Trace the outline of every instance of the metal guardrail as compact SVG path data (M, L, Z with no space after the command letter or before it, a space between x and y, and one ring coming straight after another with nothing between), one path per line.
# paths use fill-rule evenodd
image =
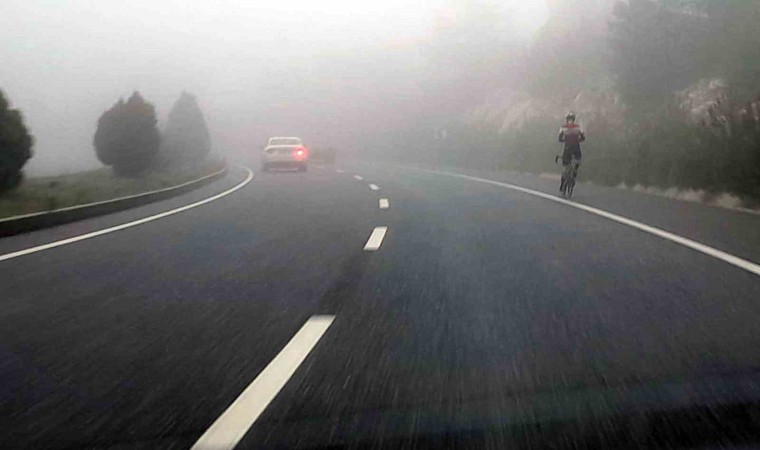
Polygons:
M226 167L216 172L198 179L167 188L124 197L52 210L0 219L0 237L10 236L98 216L116 212L170 198L186 193L203 186L226 175L227 171Z

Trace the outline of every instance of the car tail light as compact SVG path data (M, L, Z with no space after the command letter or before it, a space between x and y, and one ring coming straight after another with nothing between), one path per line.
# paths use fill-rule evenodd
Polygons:
M297 157L302 158L306 157L307 153L307 151L305 147L297 147L295 150L295 154Z

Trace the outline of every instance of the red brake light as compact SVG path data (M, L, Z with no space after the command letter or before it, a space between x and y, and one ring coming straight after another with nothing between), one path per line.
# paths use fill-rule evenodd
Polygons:
M305 147L301 146L295 148L295 155L298 157L302 158L305 157L307 152Z

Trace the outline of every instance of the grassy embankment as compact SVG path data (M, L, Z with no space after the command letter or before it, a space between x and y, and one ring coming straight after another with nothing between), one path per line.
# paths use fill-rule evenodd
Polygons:
M105 168L57 176L27 178L17 189L0 195L0 218L33 213L118 198L170 187L194 180L221 170L223 163L219 161L210 161L199 166L180 170L151 170L139 178L121 178L114 175L111 169Z

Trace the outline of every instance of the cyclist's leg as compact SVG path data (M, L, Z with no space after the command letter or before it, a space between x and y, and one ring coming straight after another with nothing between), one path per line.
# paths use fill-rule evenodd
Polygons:
M581 160L579 159L574 159L572 164L573 168L573 172L572 176L574 182L576 178L577 178L578 172L581 162Z
M573 173L572 175L573 179L573 183L577 177L579 167L581 163L582 156L580 148L577 148L573 153L571 163L573 167Z
M563 163L563 170L561 180L560 191L563 192L565 187L571 178L572 176L572 165Z
M563 167L563 178L567 181L572 174L572 164L564 164Z
M568 150L570 149L565 148L562 155L562 162L563 168L560 187L560 192L564 192L564 189L569 176L569 166L572 160L572 154Z

